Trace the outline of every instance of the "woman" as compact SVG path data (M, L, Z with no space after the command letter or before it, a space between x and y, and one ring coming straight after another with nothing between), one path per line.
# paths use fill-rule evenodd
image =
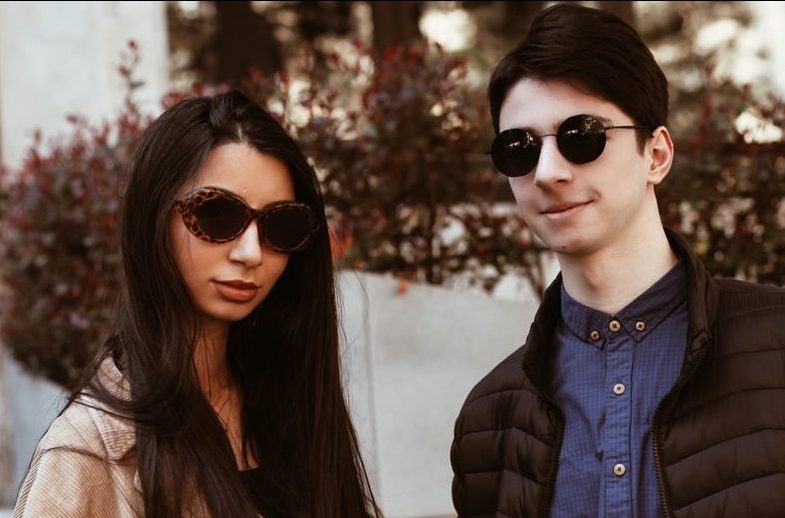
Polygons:
M166 111L145 132L132 160L120 228L124 273L123 294L117 329L87 375L83 390L77 391L38 445L13 516L134 516L293 517L344 518L378 516L343 395L339 366L338 331L332 265L323 202L314 172L295 143L270 115L236 91L225 94L185 100Z

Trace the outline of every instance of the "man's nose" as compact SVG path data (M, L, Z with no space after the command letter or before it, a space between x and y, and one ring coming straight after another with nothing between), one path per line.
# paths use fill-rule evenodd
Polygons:
M542 143L539 158L533 172L535 176L534 180L536 184L544 186L572 180L572 176L573 164L568 161L561 153L558 148L555 136L550 135L542 138Z

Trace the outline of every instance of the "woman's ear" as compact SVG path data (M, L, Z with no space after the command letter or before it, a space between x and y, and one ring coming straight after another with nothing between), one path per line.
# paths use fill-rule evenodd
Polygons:
M674 145L666 126L661 126L654 130L652 137L647 144L647 152L649 159L649 163L647 175L648 182L653 186L658 185L663 181L671 169L674 153Z

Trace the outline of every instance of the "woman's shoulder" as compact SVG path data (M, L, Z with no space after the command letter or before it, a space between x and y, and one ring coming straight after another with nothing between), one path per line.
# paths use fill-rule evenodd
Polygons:
M76 453L83 453L111 461L120 461L135 447L135 427L133 419L122 415L96 399L87 392L76 397L52 423L39 444L39 450L67 449ZM97 374L98 379L113 395L121 397L130 395L127 384L111 358L102 362Z
M19 493L13 516L19 518L46 516L93 518L111 518L144 516L136 460L132 451L135 445L135 428L133 420L121 416L87 393L77 396L52 423L36 449ZM113 364L101 364L98 376L109 375L122 383L122 376Z

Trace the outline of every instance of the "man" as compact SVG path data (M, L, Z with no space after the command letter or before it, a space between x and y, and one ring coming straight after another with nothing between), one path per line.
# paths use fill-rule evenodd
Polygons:
M667 126L667 79L633 28L609 13L572 4L558 4L537 15L526 39L496 65L487 90L496 134L491 153L496 168L509 177L512 190L527 224L558 257L562 272L547 291L523 347L504 360L471 390L456 422L451 458L454 471L453 500L459 517L785 517L785 290L729 280L713 280L680 237L662 227L654 191L670 171L674 149Z

